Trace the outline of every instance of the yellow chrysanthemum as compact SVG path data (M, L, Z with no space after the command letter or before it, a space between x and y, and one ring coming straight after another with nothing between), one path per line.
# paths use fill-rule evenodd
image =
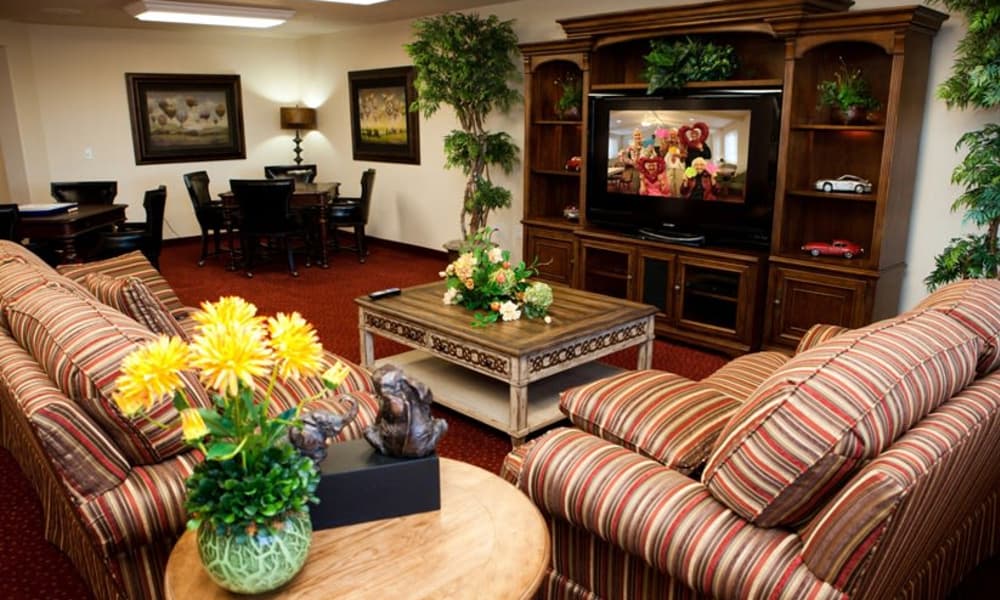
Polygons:
M191 344L191 365L200 370L200 378L208 387L225 396L236 396L241 381L252 390L254 386L253 376L267 376L272 364L272 352L266 340L266 332L258 320L254 319L249 322L239 323L233 320L225 324L213 323L203 324Z
M131 416L145 409L150 409L154 404L165 396L173 395L174 391L182 387L181 371L190 368L189 355L189 348L180 338L161 336L155 340L139 348L124 358L121 367L121 373L116 380L113 399L123 414Z
M345 365L341 361L337 361L337 363L328 369L322 374L321 378L328 384L335 387L339 387L350 374L351 372L350 368Z
M191 315L192 319L203 326L214 324L219 324L236 327L257 322L263 318L257 316L257 307L253 304L240 297L234 296L221 297L217 302L203 302L200 310Z
M200 439L208 435L209 431L199 411L193 408L189 408L182 411L180 415L183 435L184 440L189 443Z
M279 377L296 379L307 376L318 374L323 366L323 348L313 327L297 311L290 314L280 313L266 320Z

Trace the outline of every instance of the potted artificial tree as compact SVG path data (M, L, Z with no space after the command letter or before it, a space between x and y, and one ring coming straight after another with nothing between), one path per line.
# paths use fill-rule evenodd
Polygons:
M509 174L513 171L519 150L507 132L489 132L485 122L494 109L506 114L521 98L521 94L508 84L520 75L514 58L519 48L511 21L502 21L492 15L483 19L474 14L449 13L417 20L414 25L416 40L404 46L415 65L417 98L410 110L420 110L425 117L430 117L444 104L452 106L462 128L451 131L445 138L446 167L460 167L466 176L466 181L460 218L462 238L466 240L485 227L491 210L510 207L511 191L491 183L490 168L494 166Z
M993 121L981 129L964 133L957 142L956 150L963 147L969 151L952 173L951 182L963 186L965 191L952 203L951 211L965 210L965 221L976 226L981 231L950 240L949 244L935 260L935 269L923 280L930 290L949 282L966 278L995 278L1000 276L1000 253L998 249L998 230L1000 226L1000 125ZM1000 10L995 3L978 0L929 0L931 4L939 2L951 11L963 14L968 25L967 35L958 43L952 76L938 87L937 94L950 107L995 110L1000 104L1000 36Z
M870 113L879 109L881 105L872 94L869 82L864 77L860 68L851 68L841 59L840 66L834 75L834 79L821 81L818 85L819 99L820 106L830 108L833 119L844 124L862 124L868 122Z

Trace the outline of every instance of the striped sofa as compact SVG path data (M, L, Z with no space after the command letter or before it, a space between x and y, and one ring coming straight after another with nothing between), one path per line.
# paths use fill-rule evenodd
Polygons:
M506 458L502 473L530 497L547 518L552 538L552 564L538 597L555 599L724 598L942 598L969 570L998 551L1000 463L1000 280L959 281L930 295L913 311L854 330L819 325L811 330L793 356L764 352L739 357L700 382L659 371L629 372L565 391L560 403L574 426L559 428L513 450Z
M64 266L58 273L20 245L0 240L0 443L11 452L39 495L44 510L46 537L67 554L98 598L159 598L168 554L186 525L184 480L201 457L182 442L178 426L165 430L144 420L122 418L109 399L122 357L157 333L191 334L193 327L186 310L167 283L139 252L96 263ZM318 401L322 406L342 413L346 393L358 400L359 416L340 436L355 439L373 420L378 406L367 372L345 360L352 370L338 397ZM277 386L273 407L278 412L321 389L319 380ZM178 423L178 415L168 400L155 407L152 415L163 423ZM209 402L205 391L193 377L186 386L194 402Z

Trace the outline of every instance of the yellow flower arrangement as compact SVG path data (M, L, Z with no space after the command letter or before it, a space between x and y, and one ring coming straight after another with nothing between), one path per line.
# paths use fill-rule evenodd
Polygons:
M257 307L239 297L224 297L214 303L204 303L192 317L198 324L191 343L163 336L135 350L123 360L113 399L121 413L132 418L145 413L166 397L171 397L180 414L183 439L203 451L206 458L187 481L189 494L186 505L192 516L188 526L196 527L205 520L219 531L234 531L249 536L270 532L289 514L304 512L307 502L313 501L318 475L311 459L300 455L287 441L288 428L298 424L303 406L340 385L351 371L344 364L326 365L322 346L312 325L296 312L265 318L257 315ZM272 391L277 381L315 376L321 376L326 389L273 417L269 413ZM195 369L201 381L214 395L214 408L192 407L184 393L181 372ZM267 377L267 388L261 393L254 380Z

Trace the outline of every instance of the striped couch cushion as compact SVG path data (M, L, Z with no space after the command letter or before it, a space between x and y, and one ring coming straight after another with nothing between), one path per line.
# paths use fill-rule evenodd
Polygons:
M25 293L42 286L61 287L85 297L91 297L89 290L79 283L58 274L52 268L38 260L33 260L24 254L31 254L26 251L22 253L8 253L0 252L0 303L5 305L15 301Z
M708 376L701 380L702 384L710 386L734 398L742 403L753 393L760 384L788 361L789 357L782 352L765 351L752 353L738 357L730 361Z
M187 334L163 303L153 294L142 280L136 277L117 278L102 274L90 273L84 279L85 285L98 300L131 317L155 334L178 337L189 342Z
M797 354L807 351L849 330L848 328L839 325L823 324L816 324L811 327L801 338L795 352Z
M941 288L928 296L918 305L917 309L930 308L940 311L959 321L977 333L985 341L985 347L977 367L979 374L986 374L1000 366L1000 280L992 279L973 279L960 281Z
M127 460L97 424L78 406L67 398L51 381L32 356L19 346L14 339L6 335L0 335L0 383L10 396L20 402L20 407L31 423L54 466L77 499L84 499L104 492L118 485L126 476L130 467Z
M889 446L897 437L973 379L982 341L965 327L942 314L926 311L904 315L841 335L792 359L759 388L721 433L719 446L706 465L703 481L717 498L748 520L764 527L796 524L809 516L819 504L859 467Z
M730 416L740 405L739 401L712 387L691 381L676 374L653 370L625 372L564 391L561 396L561 407L576 427L647 456L683 473L689 473L702 465L719 433Z
M133 464L157 463L186 449L180 431L178 414L169 398L162 399L150 412L151 419L141 416L130 419L120 414L111 398L122 359L140 345L155 338L153 334L130 318L93 299L85 299L59 288L42 287L24 295L4 309L12 335L35 359L64 394L81 405L103 428ZM192 374L186 374L186 389L191 403L200 406L210 406L205 390ZM152 419L167 425L165 429L153 423Z
M187 309L177 296L169 284L151 264L140 251L134 251L129 253L108 259L79 264L68 264L56 266L58 272L75 281L82 283L87 275L93 273L99 273L118 278L133 276L140 278L178 320L187 315Z

